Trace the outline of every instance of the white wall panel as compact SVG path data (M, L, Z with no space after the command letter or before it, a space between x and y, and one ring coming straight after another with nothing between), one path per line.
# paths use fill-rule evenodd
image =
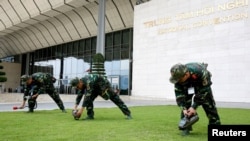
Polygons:
M225 0L221 1L211 0L194 0L190 1L172 0L153 0L149 2L135 6L134 17L134 23L133 78L133 86L132 95L137 96L150 97L168 99L175 99L174 90L174 86L169 81L171 66L177 63L200 62L205 62L209 64L208 69L212 72L213 90L216 101L241 102L250 102L250 80L246 75L250 67L250 50L249 46L250 38L249 26L250 18L249 20L250 9L248 0L244 0L239 3L236 1Z

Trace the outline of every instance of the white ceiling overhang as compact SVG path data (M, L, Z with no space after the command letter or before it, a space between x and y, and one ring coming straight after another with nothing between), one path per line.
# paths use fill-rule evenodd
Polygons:
M98 19L98 12L99 4L98 0L0 0L0 58L30 52L39 49L63 43L90 37L97 35ZM134 7L136 4L136 0L106 0L105 27L106 32L110 32L127 28L133 27L133 19Z

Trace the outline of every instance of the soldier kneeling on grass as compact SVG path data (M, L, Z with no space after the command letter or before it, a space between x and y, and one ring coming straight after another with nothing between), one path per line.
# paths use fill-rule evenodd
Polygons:
M100 53L96 53L93 57L92 65L88 75L85 76L79 79L80 78L76 78L72 80L71 81L71 86L77 88L77 95L76 99L75 106L73 109L72 114L73 115L75 119L79 119L83 112L85 107L86 107L87 111L87 117L84 119L94 119L93 102L97 96L101 96L103 99L108 100L110 99L113 103L117 105L122 112L126 117L127 119L131 119L131 112L119 96L120 95L116 94L110 83L107 78L104 67L104 63L105 61L104 56ZM80 109L77 109L78 106L83 96L84 94L84 97L82 105Z
M30 75L25 75L21 76L21 80L23 85L24 85L24 96L22 104L19 108L19 109L23 109L25 106L26 101L28 100L28 102L29 112L33 112L36 105L36 100L39 95L45 92L46 93L54 100L57 105L62 111L62 112L66 113L66 111L63 102L60 97L53 84L54 82L55 84L56 79L50 74L48 73L38 72L28 76Z
M188 117L192 117L192 116L197 114L196 110L200 104L203 108L206 114L209 121L209 124L214 124L219 125L221 124L220 119L213 96L211 86L212 85L211 78L211 74L207 69L207 64L203 63L194 63L182 64L178 63L173 66L170 70L171 75L170 80L170 82L174 84L174 87L177 105L181 108L181 118L182 120L185 116ZM185 135L189 134L190 131L192 131L192 126L189 126L189 127L182 129L182 134ZM194 98L193 103L192 102L192 98ZM195 94L195 97L192 96Z

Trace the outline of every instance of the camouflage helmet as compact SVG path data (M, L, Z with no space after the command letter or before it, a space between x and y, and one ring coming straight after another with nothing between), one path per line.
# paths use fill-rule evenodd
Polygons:
M178 63L179 64L175 64L174 67L173 65L170 71L171 75L170 80L170 82L175 84L176 83L184 76L187 71L187 69L185 65Z
M21 81L24 82L25 82L31 77L28 75L22 75L21 77Z
M73 87L76 87L79 82L79 78L77 77L75 78L70 81L70 85Z

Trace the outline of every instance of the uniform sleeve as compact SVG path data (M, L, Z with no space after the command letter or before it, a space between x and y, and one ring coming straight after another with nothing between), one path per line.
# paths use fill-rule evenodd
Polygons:
M79 105L80 102L84 94L85 93L80 90L77 91L77 96L75 100L75 104L78 105Z
M86 107L88 104L92 102L91 97L91 91L87 90L85 94L84 99L82 105L82 107Z
M176 98L177 105L182 109L185 109L186 101L185 100L186 96L184 90L181 88L183 87L181 87L177 84L175 84L174 88L175 86L175 91L174 89Z
M23 100L26 101L28 99L25 97L29 95L29 90L27 86L24 86L24 91Z
M193 101L192 107L196 109L198 106L200 104L206 101L206 96L211 93L211 83L212 85L211 78L211 74L205 67L201 72L201 83L198 87L194 102Z
M92 102L91 96L93 92L93 88L94 82L93 81L88 83L87 82L86 90L84 98L82 105L82 107L86 107L88 104Z
M44 77L41 75L36 75L32 77L33 81L34 81L33 84L33 88L36 89L36 94L40 94L39 95L45 92L44 83Z
M31 94L32 92L32 95L37 94L41 95L39 94L43 93L42 87L41 89L39 86L35 85L33 85L30 91Z
M42 87L38 87L37 90L37 94L39 95L43 93L44 93L45 89Z
M38 94L39 95L43 93L44 93L45 89L41 86L37 84L33 84L31 88L28 92L29 93L33 92L31 93L36 94Z

